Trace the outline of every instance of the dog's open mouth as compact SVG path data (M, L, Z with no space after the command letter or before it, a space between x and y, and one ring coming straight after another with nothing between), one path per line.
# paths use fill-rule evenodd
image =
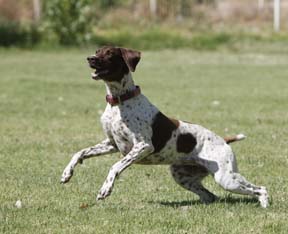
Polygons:
M95 72L93 72L91 73L92 79L97 80L101 79L101 76L108 74L109 71L106 69L96 69Z

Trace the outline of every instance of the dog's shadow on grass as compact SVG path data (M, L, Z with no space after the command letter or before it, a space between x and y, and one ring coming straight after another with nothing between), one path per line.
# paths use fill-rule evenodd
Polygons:
M226 198L221 198L210 204L218 204L216 203L225 204L235 205L240 204L255 204L259 202L257 199L258 198L244 198L224 197ZM199 200L185 200L183 201L152 201L149 203L156 203L165 206L169 206L175 208L179 208L188 206L199 205L203 205L203 203Z

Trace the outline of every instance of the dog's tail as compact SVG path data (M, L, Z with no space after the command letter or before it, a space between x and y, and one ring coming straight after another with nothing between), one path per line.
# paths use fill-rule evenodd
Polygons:
M224 137L224 139L226 142L228 144L238 141L244 140L246 137L244 134L237 134L236 136L232 136Z

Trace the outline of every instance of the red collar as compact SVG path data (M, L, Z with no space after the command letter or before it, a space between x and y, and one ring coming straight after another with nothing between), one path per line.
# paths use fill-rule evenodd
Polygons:
M130 91L128 91L122 95L118 96L106 95L106 102L113 106L120 104L125 101L137 96L142 93L139 86L135 86L135 89Z

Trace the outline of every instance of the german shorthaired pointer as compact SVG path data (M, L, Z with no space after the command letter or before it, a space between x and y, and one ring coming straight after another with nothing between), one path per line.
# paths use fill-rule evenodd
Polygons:
M92 75L93 80L104 80L107 91L106 99L108 103L101 119L104 131L108 138L94 146L83 149L74 155L62 174L61 183L67 183L72 176L75 166L86 158L119 152L125 157L112 166L106 179L97 196L97 200L104 199L111 194L115 179L121 172L134 163L151 165L156 164L168 164L174 179L180 186L197 194L204 203L215 202L216 196L210 192L201 184L201 180L209 174L213 175L216 182L226 190L236 193L257 197L262 207L266 208L268 204L268 194L265 187L252 185L238 171L235 156L228 143L242 139L246 136L240 134L233 137L223 138L201 126L178 120L169 118L159 111L145 96L141 94L140 87L134 84L131 74L135 69L140 59L140 52L124 48L106 46L96 51L96 54L87 58L90 67L96 70Z

